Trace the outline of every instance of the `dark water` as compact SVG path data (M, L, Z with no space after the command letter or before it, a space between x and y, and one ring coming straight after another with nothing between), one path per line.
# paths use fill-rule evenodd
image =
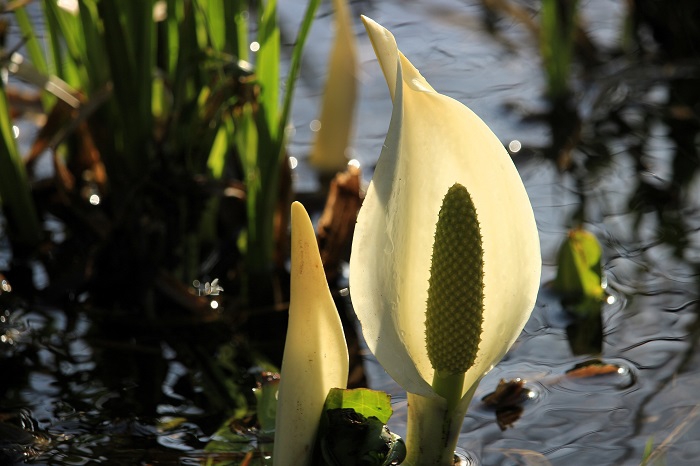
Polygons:
M696 125L690 124L690 136L678 136L677 122L668 117L669 106L697 105L697 101L673 98L684 80L682 71L636 62L622 56L611 56L590 71L574 65L575 106L582 122L578 148L570 152L569 170L563 173L547 148L558 127L529 117L548 107L542 96L545 83L536 44L521 23L513 19L498 20L496 37L486 31L479 2L357 2L354 9L375 19L393 32L400 48L436 90L462 101L482 117L506 145L518 140L523 148L514 156L535 210L544 255L543 287L531 319L511 352L481 383L465 421L459 445L485 465L505 464L640 465L648 442L656 460L676 465L697 463L699 426L700 353L697 348L698 246L700 191L697 180L698 144ZM574 322L545 284L554 278L557 247L580 218L603 244L608 300L603 306L599 327ZM371 165L389 122L390 106L383 78L359 23L357 27L363 74L355 150L359 160ZM587 30L601 51L619 49L626 12L622 2L589 1L580 3ZM500 379L523 379L531 397L522 404L522 417L504 432L498 426L495 413L480 400L495 389ZM369 356L367 365L372 386L393 394L396 411L392 427L401 435L405 428L405 394ZM313 106L304 100L298 104L296 150L303 153L308 135L306 118L314 118ZM604 375L577 377L566 372L596 358L616 369ZM320 51L308 60L320 64L326 53Z
M588 31L606 58L593 69L574 66L575 112L579 115L575 150L551 151L550 142L561 128L536 115L549 108L543 96L544 80L536 43L516 19L498 19L495 36L486 30L483 10L477 1L354 1L351 8L380 22L394 33L400 48L438 91L460 100L482 117L506 145L518 140L522 149L513 154L535 210L543 251L543 285L535 310L521 337L504 360L483 379L465 421L459 445L482 465L640 465L648 443L658 464L695 465L700 454L700 358L697 313L700 254L700 192L697 181L698 132L673 115L683 110L685 67L691 77L698 63L671 66L604 51L619 49L625 2L581 1ZM221 420L220 406L204 400L196 380L187 382L192 359L175 340L153 342L141 334L128 362L139 361L140 370L157 372L153 410L142 410L132 393L143 388L123 383L105 387L99 364L116 362L103 355L118 339L97 342L90 333L91 324L81 311L27 308L2 300L0 355L3 359L0 449L8 452L0 463L23 460L37 464L199 464L206 456L202 449ZM598 321L576 322L546 285L555 277L556 248L579 219L603 243L607 300ZM315 177L304 161L311 137L310 123L317 115L331 29L330 6L324 3L312 34L295 103L291 152L300 159L296 180L299 191L316 189ZM369 178L388 126L391 104L381 72L359 21L356 25L362 72L354 153ZM520 415L505 431L498 427L495 410L480 401L504 379L523 379L526 396L519 400ZM399 434L405 433L405 394L367 354L366 366L371 386L393 395L395 412L389 426ZM280 4L280 22L290 41L306 2L294 0ZM602 374L570 373L577 365L596 359L606 368ZM145 411L154 414L135 418L124 413ZM537 4L519 1L524 8ZM566 127L568 116L557 122Z

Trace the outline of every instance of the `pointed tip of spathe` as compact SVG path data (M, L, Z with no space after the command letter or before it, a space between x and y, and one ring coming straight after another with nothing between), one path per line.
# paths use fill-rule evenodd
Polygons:
M294 201L291 205L291 215L292 219L293 219L302 213L306 213L306 211L303 205L298 201Z
M290 220L293 236L300 234L306 235L308 229L311 231L315 239L315 232L308 212L302 203L294 201L291 206L291 216Z
M361 19L368 33L377 32L381 31L391 34L388 30L372 19L364 15L361 15Z
M311 243L316 241L315 231L309 215L303 204L297 201L294 201L291 206L291 226L292 242L299 241ZM306 254L308 252L306 248L294 249L293 247L292 252L292 256L294 256L298 253ZM320 261L320 255L318 260Z

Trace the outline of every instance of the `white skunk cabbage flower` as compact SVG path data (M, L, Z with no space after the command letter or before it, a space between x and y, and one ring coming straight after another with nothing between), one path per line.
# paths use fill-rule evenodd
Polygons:
M288 328L284 350L278 396L273 462L273 466L299 466L310 465L314 451L315 440L324 402L331 388L346 388L349 368L347 347L339 315L328 287L312 223L302 204L293 202L291 212L291 284Z
M357 73L357 56L355 36L352 27L351 17L346 0L333 0L335 19L335 37L330 56L328 74L322 104L320 119L321 125L315 136L315 140L310 153L310 163L317 169L324 173L333 173L345 170L348 160L346 152L352 131L358 84Z
M389 375L410 394L406 465L450 465L466 409L480 380L509 350L531 314L539 287L541 264L539 239L532 207L519 174L500 141L480 118L458 101L436 92L399 50L392 34L373 20L362 18L385 77L394 105L388 133L355 228L350 263L350 294L367 344ZM456 258L467 247L483 270L472 272L473 263L447 265L452 270L432 271L442 267L432 260L444 238L458 237L465 227L478 244L462 243L450 246ZM457 297L458 306L436 314L430 327L429 282L432 296L452 296L465 287L463 277L478 281L476 297ZM446 216L448 225L456 217L457 229L447 236L436 233L439 217ZM474 299L475 317L462 318L464 300ZM430 357L426 341L443 346ZM443 361L454 353L458 362Z

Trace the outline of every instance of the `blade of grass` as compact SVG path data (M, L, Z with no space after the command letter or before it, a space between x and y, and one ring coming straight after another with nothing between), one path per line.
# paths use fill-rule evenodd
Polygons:
M82 31L79 18L73 14L60 8L57 1L45 0L44 5L49 19L46 25L56 29L52 37L54 53L60 53L56 58L61 60L61 67L64 74L59 76L71 85L81 89L85 89L85 84L89 82L89 74L85 65L86 59L84 55L84 44L82 38ZM67 55L64 56L61 49L64 44ZM58 62L54 63L58 66Z
M213 49L220 52L225 50L226 44L226 17L224 0L207 0L202 6L206 24L205 30L207 31L210 45Z
M246 0L233 0L224 3L226 20L226 24L232 24L236 26L226 28L226 37L227 45L226 49L240 60L248 60L248 24L247 19L248 17L247 4Z
M142 150L134 154L134 164L137 165L143 160L143 156L148 154L147 144L150 140L152 132L152 116L151 107L153 87L153 73L155 61L155 50L154 46L155 32L155 23L153 19L153 10L154 0L140 0L131 2L130 15L125 26L126 31L136 31L133 35L134 42L134 57L137 106L136 113L140 130L137 136L138 140L134 143L141 145Z
M90 95L95 91L102 88L110 79L110 73L102 38L99 29L99 21L97 9L97 5L92 1L86 0L81 0L80 5L80 14L79 14L81 33L80 35L82 52L85 59L84 65L88 72L88 82L84 83L83 91Z
M43 7L45 22L47 55L51 61L47 61L48 72L55 74L67 81L68 74L64 64L62 49L59 38L60 30L58 19L54 10L55 4L49 1L42 2Z
M293 97L293 93L301 65L301 60L306 40L310 29L314 19L315 13L320 3L320 0L311 0L308 5L303 21L300 27L292 53L290 67L285 87L286 91L281 114L279 119L277 133L279 137L277 157L278 165L284 157L285 138L284 133L291 111Z
M167 0L166 7L167 15L164 22L159 25L158 44L158 53L162 54L161 58L162 62L162 66L170 78L174 76L178 62L179 50L179 24L180 18L184 15L183 11L184 7L183 3L177 0Z
M258 42L260 47L256 59L256 76L261 88L260 103L264 113L266 125L268 129L272 140L276 140L278 125L279 87L280 35L276 17L276 0L269 0L266 4L259 20Z
M155 30L155 24L152 18L152 1L130 2L126 8L119 1L111 0L103 0L98 3L99 14L104 24L104 36L111 73L111 79L114 86L114 95L121 122L121 152L132 177L143 173L142 167L149 150L152 131L152 76L154 60L153 38Z
M10 240L15 245L33 249L41 240L41 229L39 219L31 195L30 188L23 161L18 152L9 113L9 107L3 83L0 78L0 147L0 198L7 221Z
M256 159L253 165L249 166L246 175L246 180L248 191L248 229L246 259L251 276L259 276L270 272L273 266L272 261L274 249L274 215L279 192L279 176L285 156L285 129L290 114L293 92L301 63L301 55L320 0L310 0L292 52L290 70L286 83L284 103L280 114L278 112L279 64L279 29L276 22L276 5L274 1L267 3L259 22L258 40L260 47L257 58L256 75L261 87L260 107L255 117L258 138Z
M26 11L25 7L21 7L14 11L15 18L22 34L25 40L25 45L28 54L34 66L42 75L49 75L48 65L41 46L36 34L35 27ZM45 111L51 108L56 99L48 93L41 93L42 104Z

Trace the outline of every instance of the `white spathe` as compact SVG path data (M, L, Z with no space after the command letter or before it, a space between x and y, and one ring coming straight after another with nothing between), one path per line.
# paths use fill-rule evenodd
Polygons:
M275 428L275 439L273 461L274 466L300 466L309 465L312 458L316 435L324 403L331 388L346 388L348 375L348 351L339 315L328 287L312 223L302 204L294 202L291 211L291 280L289 320L282 363Z
M428 398L437 398L431 386L434 372L428 357L425 341L425 312L433 241L440 205L450 186L458 182L467 188L475 204L483 239L484 261L484 315L483 330L476 360L465 376L463 394L472 394L475 385L504 355L516 339L530 315L538 293L541 264L539 239L533 211L522 181L510 157L499 140L482 120L460 102L436 92L398 49L393 34L370 19L362 17L387 82L393 102L393 112L387 136L357 222L350 261L350 293L367 345L385 369L406 391Z
M328 75L323 96L320 119L321 127L315 134L314 142L310 151L309 161L315 168L323 173L332 173L343 171L346 167L348 160L346 152L351 136L355 111L358 82L357 75L357 53L350 11L346 0L333 0L335 31L335 37L329 60Z

